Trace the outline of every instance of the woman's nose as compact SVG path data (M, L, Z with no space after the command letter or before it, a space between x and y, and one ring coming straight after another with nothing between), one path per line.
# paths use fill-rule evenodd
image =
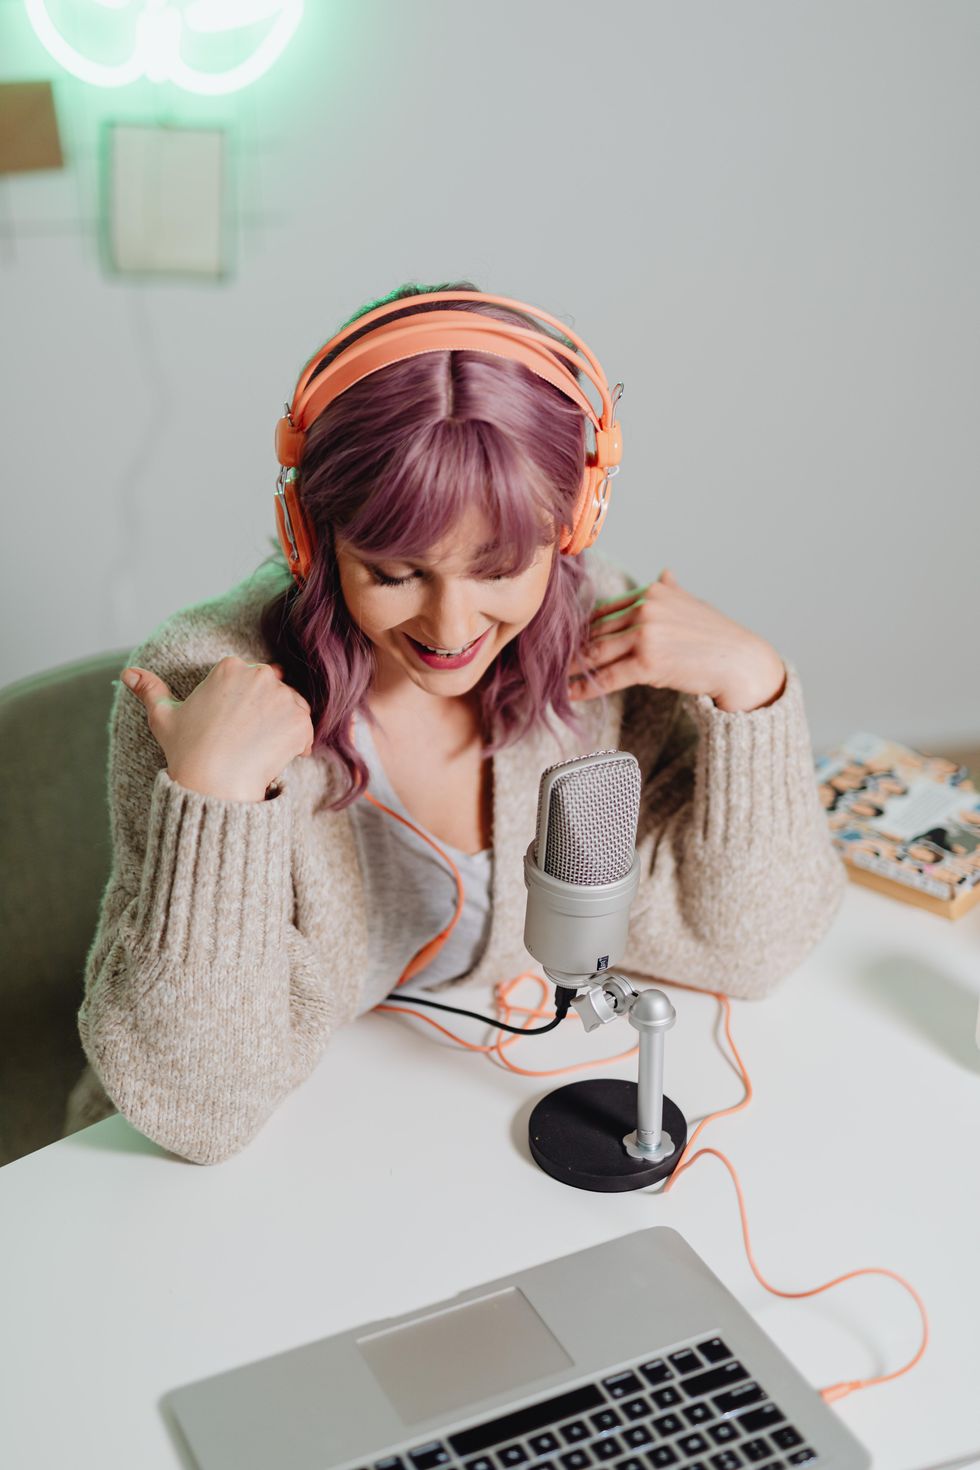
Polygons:
M478 621L475 615L475 602L472 590L467 588L463 582L448 581L441 585L433 584L429 592L423 611L423 618L434 643L441 648L458 648L479 635L482 629L473 625Z

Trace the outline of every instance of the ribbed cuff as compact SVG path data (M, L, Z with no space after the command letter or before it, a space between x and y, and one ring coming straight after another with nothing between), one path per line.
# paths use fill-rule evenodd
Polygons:
M721 860L734 862L763 843L771 855L774 846L792 848L810 837L819 808L811 744L798 674L792 664L785 662L787 676L785 690L773 704L751 711L722 712L706 694L689 698L690 708L699 731L694 800L692 818L698 840L708 849L716 850Z
M160 770L153 785L147 844L137 921L145 950L191 969L217 967L260 969L285 944L285 924L291 910L289 854L289 791L285 782L276 798L259 802L237 801L203 795L174 782L165 768Z

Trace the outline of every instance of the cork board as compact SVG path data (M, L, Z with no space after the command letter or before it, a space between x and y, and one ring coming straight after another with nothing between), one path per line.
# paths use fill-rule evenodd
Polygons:
M51 83L47 81L0 83L0 174L62 168L63 160Z

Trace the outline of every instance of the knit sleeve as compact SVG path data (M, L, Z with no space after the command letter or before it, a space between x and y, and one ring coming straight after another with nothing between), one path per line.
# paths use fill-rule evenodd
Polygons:
M230 1157L255 1135L283 1097L311 1071L318 1056L291 1018L291 985L301 989L322 964L291 921L293 910L289 840L291 791L288 773L276 795L261 802L228 801L192 791L171 780L138 699L120 686L111 715L108 778L113 861L96 932L87 957L78 1026L83 1049L109 1100L138 1130L168 1150L196 1163L214 1164ZM179 679L144 653L139 662L159 672L177 694ZM349 1017L323 1016L319 1036Z
M640 752L659 721L658 755L650 770L645 766L637 844L641 865L640 886L631 911L629 949L623 968L748 998L763 996L794 970L828 928L840 904L846 881L843 865L832 846L817 791L812 752L798 673L789 662L784 690L774 703L749 712L724 712L706 695L692 697L666 691L636 690L631 719Z

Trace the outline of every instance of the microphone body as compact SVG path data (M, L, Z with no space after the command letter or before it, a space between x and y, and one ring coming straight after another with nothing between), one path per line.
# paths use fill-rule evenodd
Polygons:
M527 891L524 945L555 983L575 990L620 961L626 947L630 909L639 884L639 859L635 849L641 782L640 767L634 755L619 751L601 751L552 765L541 775L536 833L524 856L524 880Z
M554 983L577 990L597 974L619 963L627 945L629 912L639 884L640 859L635 852L630 870L621 880L599 885L585 885L567 882L538 868L532 841L524 857L524 879L528 892L524 936L525 948L540 963Z

